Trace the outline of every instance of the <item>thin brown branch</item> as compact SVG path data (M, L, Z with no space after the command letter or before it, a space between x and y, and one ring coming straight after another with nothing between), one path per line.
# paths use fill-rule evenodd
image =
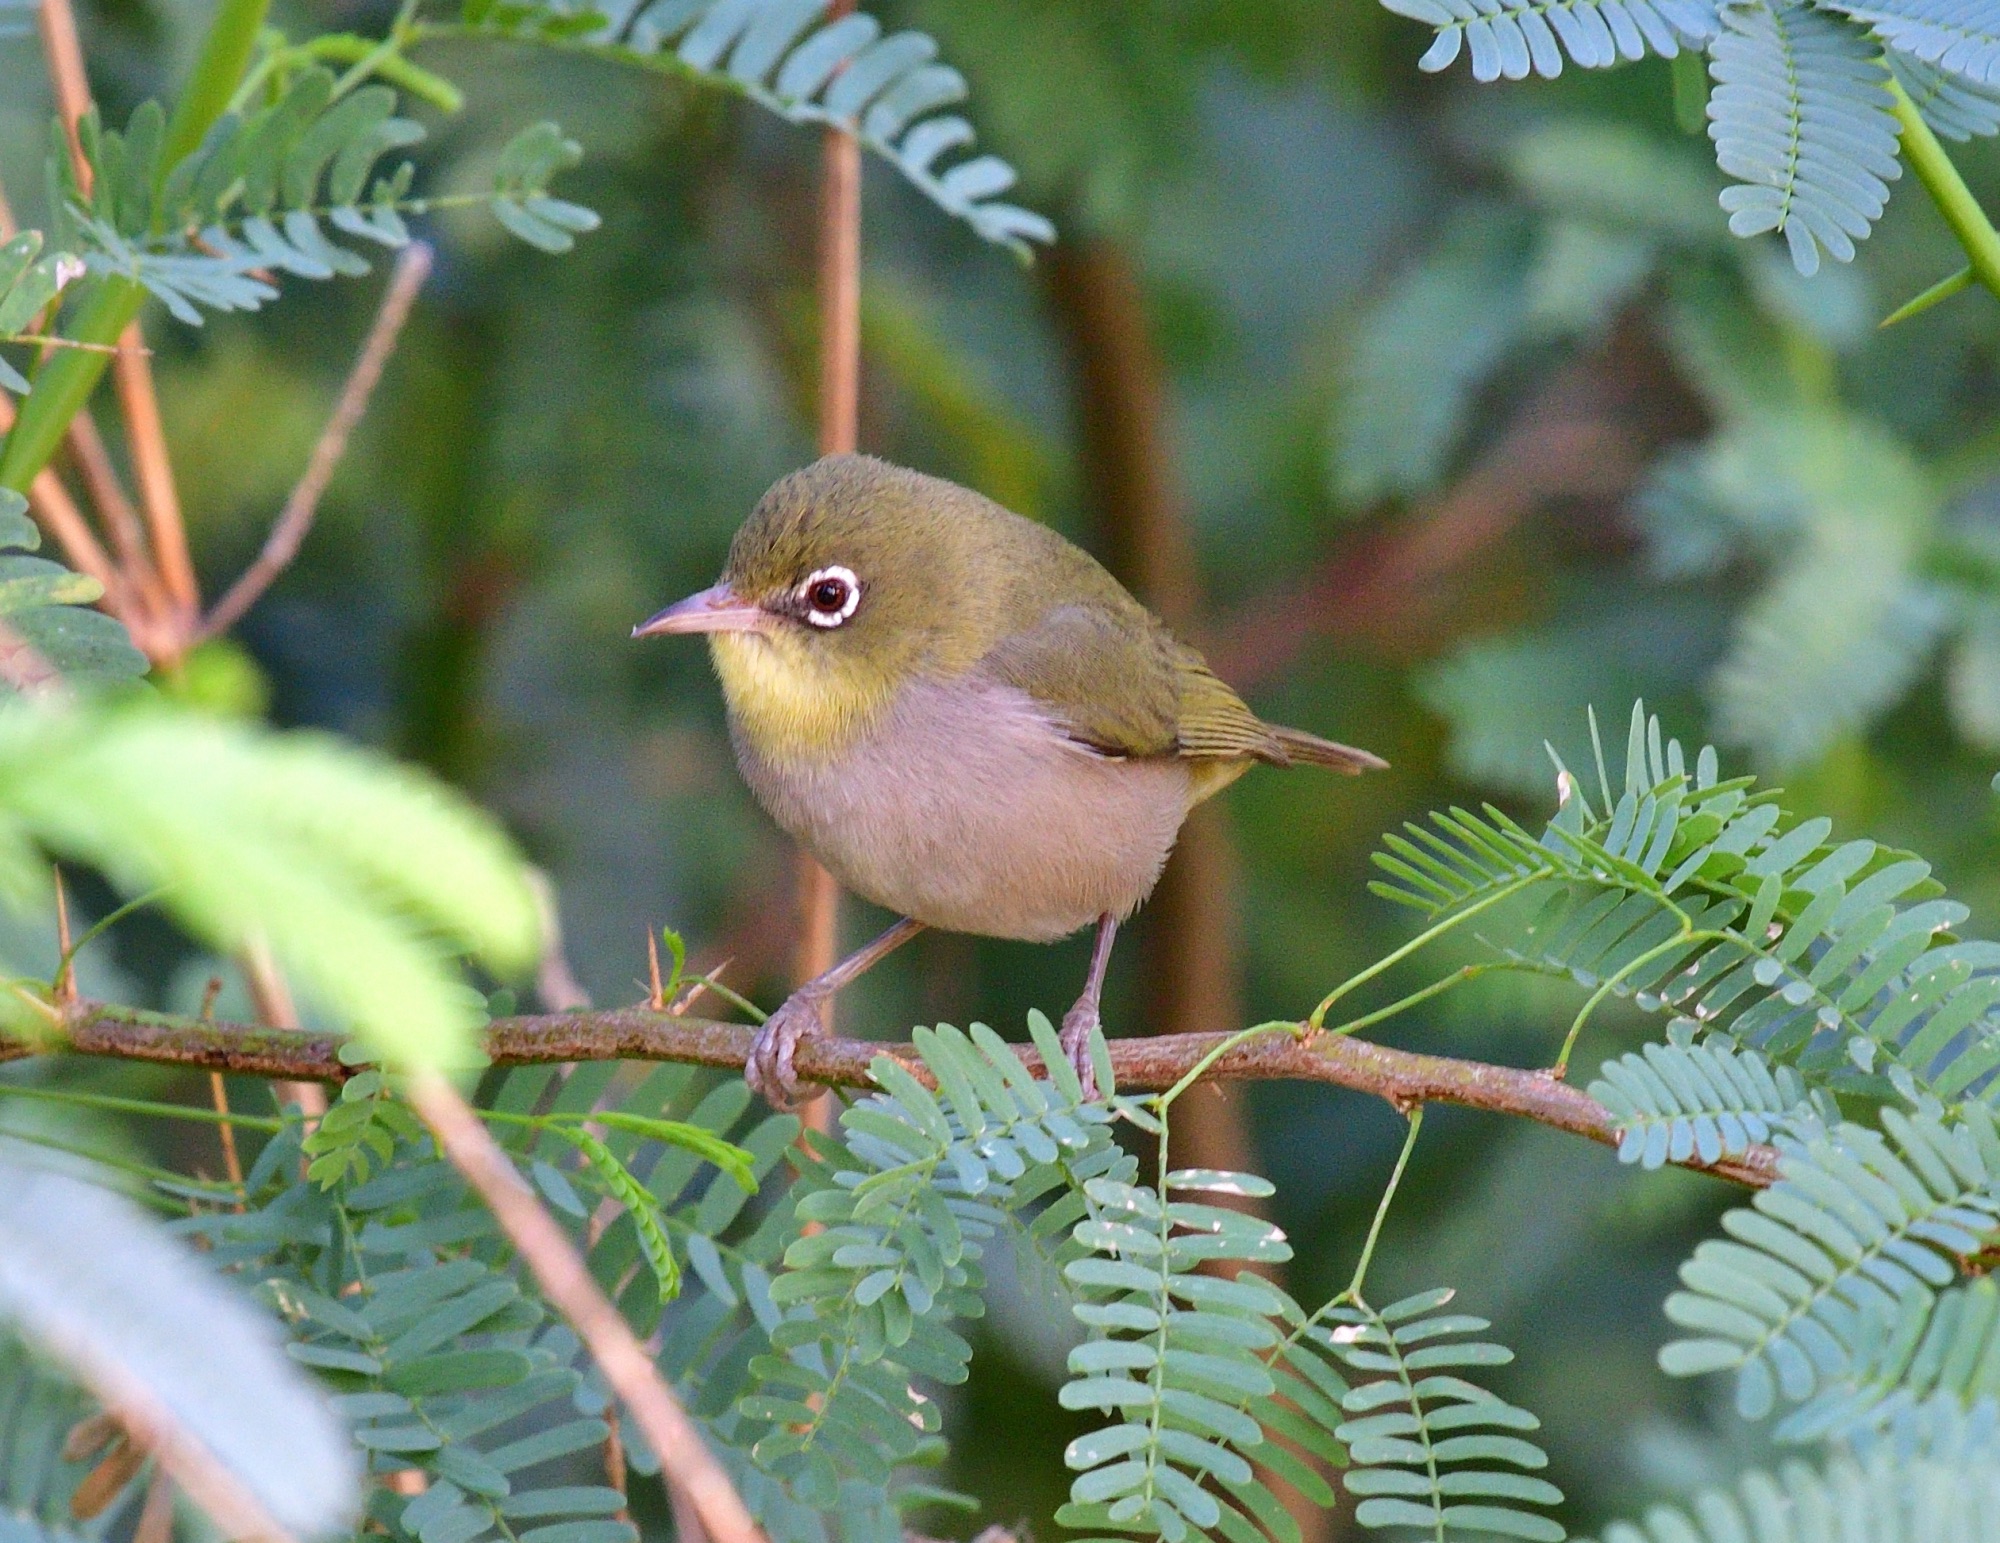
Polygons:
M83 53L70 0L41 0L37 15L51 83L68 144L73 170L79 187L87 197L92 187L90 167L82 152L77 125L91 104Z
M537 869L529 872L530 888L540 925L541 949L536 972L536 993L545 1009L563 1013L592 1006L591 997L578 980L566 954L556 893L546 874Z
M244 1182L244 1176L237 1145L234 1126L227 1117L231 1114L224 1075L219 1070L209 1073L212 1102L215 1112L224 1117L216 1127L226 1176L230 1184L241 1193ZM243 1209L239 1200L238 1209Z
M486 1203L548 1297L572 1326L652 1449L671 1488L684 1494L712 1543L765 1543L764 1537L723 1468L626 1321L595 1281L571 1240L527 1186L470 1105L441 1074L423 1073L409 1079L409 1101L430 1127L444 1153Z
M1309 1042L1275 1031L1236 1049L1216 1063L1209 1076L1220 1081L1288 1080L1319 1082L1378 1096L1401 1109L1420 1103L1445 1103L1520 1117L1609 1145L1616 1142L1609 1111L1581 1089L1536 1071L1400 1050L1350 1037L1323 1035ZM192 1019L82 1000L63 1011L59 1026L70 1050L82 1054L239 1072L264 1077L339 1083L353 1073L337 1056L338 1039L330 1034ZM486 1028L485 1051L499 1065L615 1060L674 1062L741 1070L755 1034L750 1026L628 1008L496 1019ZM1114 1041L1109 1048L1118 1084L1128 1090L1159 1090L1172 1085L1226 1037L1211 1032ZM869 1087L869 1065L877 1054L893 1054L921 1078L928 1077L907 1045L830 1038L803 1042L796 1053L800 1078L828 1086ZM1776 1178L1776 1153L1766 1146L1714 1164L1684 1163L1753 1186ZM0 1062L39 1053L37 1046L0 1036ZM1024 1045L1019 1053L1031 1071L1041 1072L1039 1055Z
M173 603L191 622L199 607L199 593L188 546L183 516L173 474L150 361L139 322L133 321L121 335L112 366L142 504L160 576ZM184 638L174 636L172 653L184 652Z
M147 350L137 321L123 332L114 359L114 371L143 502L159 560L157 568L137 548L127 527L132 511L109 471L100 443L92 455L94 431L71 425L71 437L101 513L109 523L125 561L116 582L108 574L109 565L66 493L47 471L30 488L75 564L105 585L107 607L125 623L140 647L153 657L178 656L185 641L158 601L162 580L170 598L191 614L199 604L178 500L174 488ZM49 71L78 186L88 196L92 172L81 148L77 124L92 105L84 59L70 0L41 0L39 18ZM135 589L151 613L143 624L134 609ZM83 555L94 550L97 563L87 565Z
M74 946L65 884L60 866L53 866L52 872L57 940L60 962L52 990L53 999L60 1006L73 1005L78 999L75 985L74 964Z
M167 614L166 592L153 565L138 514L113 463L93 417L87 409L79 412L68 427L68 441L92 503L111 537L121 568L145 602L158 616Z
M281 1031L298 1029L300 1021L290 988L268 947L262 940L252 941L238 962L254 1009L261 1024ZM320 1079L280 1080L277 1092L281 1103L296 1103L308 1120L319 1118L328 1111L328 1097Z
M174 1489L171 1480L162 1472L156 1470L149 1480L139 1518L133 1529L131 1543L172 1543L175 1517Z
M201 624L199 638L214 637L236 624L294 558L315 517L317 508L390 358L433 261L432 249L420 241L402 249L368 336L304 470L257 558L236 580Z

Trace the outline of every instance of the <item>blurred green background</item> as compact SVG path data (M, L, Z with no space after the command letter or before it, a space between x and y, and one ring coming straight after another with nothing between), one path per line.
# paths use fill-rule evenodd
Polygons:
M1024 269L871 164L865 197L863 448L973 485L1091 546L1196 638L1265 715L1376 749L1395 771L1353 783L1260 770L1219 801L1118 959L1106 1016L1114 1035L1298 1017L1328 988L1408 935L1409 919L1365 891L1375 837L1431 807L1483 798L1540 819L1554 799L1545 736L1583 768L1593 705L1617 746L1634 695L1850 831L1919 849L1989 924L2000 890L1988 779L2000 757L2000 305L1974 292L1884 333L1876 320L1961 261L1921 190L1905 186L1854 266L1798 279L1777 244L1728 238L1700 125L1702 78L1664 61L1491 89L1416 72L1426 33L1359 0L914 0L875 7L887 23L924 27L968 78L983 144L1023 170L1021 201L1057 220L1059 247ZM299 561L240 629L278 723L331 728L428 764L502 814L556 884L572 964L600 1004L639 995L646 930L666 923L768 1005L783 994L793 933L789 851L736 779L706 658L694 643L629 643L632 623L714 577L730 534L768 481L812 456L816 140L745 104L583 59L464 43L425 56L468 88L469 111L431 124L429 186L471 185L522 121L554 117L587 151L562 191L605 218L566 258L532 253L477 214L438 222L439 268ZM1573 1528L1736 1471L1753 1436L1710 1384L1669 1383L1652 1366L1673 1266L1734 1195L1693 1174L1622 1171L1610 1152L1493 1117L1434 1113L1376 1268L1382 1293L1449 1283L1520 1352L1502 1390L1540 1412ZM150 329L204 590L213 593L249 559L302 464L373 309L376 281L301 286L264 315ZM1298 1248L1292 1290L1315 1302L1343 1281L1402 1132L1386 1107L1326 1088L1266 1086L1207 1097L1188 1137L1221 1163L1247 1145ZM1000 1291L970 1384L951 1398L955 1481L987 1498L986 1520L1048 1527L1062 1489L1061 1332L1030 1291ZM985 1020L1017 1035L1028 1007L1060 1012L1083 973L1083 943L1038 949L927 935L843 1000L844 1032L899 1038L913 1022ZM1391 1024L1393 1043L1531 1066L1552 1058L1577 1001L1572 988L1523 976L1480 985ZM93 83L112 121L177 79L206 8L183 0L101 0L82 9ZM48 103L32 38L0 44L0 183L34 224ZM187 1007L200 984L161 927L140 921L99 965L132 999ZM391 6L280 3L281 26L380 30ZM1606 1015L1583 1042L1581 1069L1638 1041L1646 1026ZM1976 192L2000 198L1991 144L1955 148ZM850 939L880 923L847 907Z

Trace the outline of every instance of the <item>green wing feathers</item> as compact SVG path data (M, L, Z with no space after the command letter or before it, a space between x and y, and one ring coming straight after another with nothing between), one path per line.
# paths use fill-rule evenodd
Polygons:
M1386 768L1387 763L1368 752L1317 737L1303 731L1267 724L1258 718L1227 684L1217 678L1194 649L1181 645L1177 663L1180 683L1177 752L1181 757L1199 759L1252 759L1276 766L1317 765L1350 774Z
M1273 727L1269 730L1294 765L1303 764L1326 767L1351 775L1368 771L1389 769L1386 761L1370 752L1316 736L1304 731L1282 727Z
M1194 649L1176 640L1164 625L1118 589L1110 597L1053 606L1033 625L1005 637L980 661L979 670L988 677L1024 690L1057 714L1077 741L1104 754L1139 758L1172 755L1201 762L1236 763L1237 771L1254 760L1281 767L1309 763L1354 774L1386 765L1371 754L1296 730L1264 724Z

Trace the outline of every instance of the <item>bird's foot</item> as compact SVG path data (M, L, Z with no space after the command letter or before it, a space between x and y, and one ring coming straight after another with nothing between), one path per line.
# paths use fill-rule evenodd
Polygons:
M1090 1050L1091 1039L1101 1026L1099 1004L1087 997L1075 1003L1063 1017L1059 1036L1060 1042L1081 1084L1085 1102L1095 1102L1100 1095Z
M750 1088L779 1111L793 1111L821 1091L815 1084L800 1082L794 1063L797 1047L804 1038L827 1038L826 1008L829 996L803 988L786 999L758 1030L743 1072Z

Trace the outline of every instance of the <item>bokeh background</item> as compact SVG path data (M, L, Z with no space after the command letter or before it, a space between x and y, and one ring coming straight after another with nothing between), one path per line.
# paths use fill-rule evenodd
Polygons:
M1591 706L1615 750L1634 696L1842 828L1920 850L1989 926L2000 894L1990 777L2000 758L2000 306L1976 291L1884 333L1876 320L1961 261L1919 188L1904 187L1856 264L1799 279L1776 244L1728 237L1701 123L1702 78L1664 62L1495 88L1417 73L1425 31L1358 0L898 0L870 8L933 33L971 83L971 116L1063 235L1032 268L980 243L877 163L865 173L863 448L975 486L1086 544L1195 639L1265 715L1376 749L1396 768L1361 782L1260 770L1206 810L1115 966L1106 1015L1113 1034L1217 1028L1294 1015L1413 928L1365 887L1377 835L1438 805L1482 799L1539 820L1555 792L1545 739L1585 767ZM743 103L585 60L465 43L426 58L468 87L470 110L430 124L429 185L472 186L522 121L555 118L588 154L562 190L605 220L565 258L532 253L476 213L437 222L440 266L301 558L240 630L253 668L234 682L281 724L331 729L427 764L500 813L554 880L575 972L601 1004L638 995L647 928L668 925L767 1005L783 994L794 932L789 851L736 779L706 658L693 642L629 643L631 624L715 575L731 532L769 481L812 455L816 140ZM1574 1528L1737 1470L1751 1437L1714 1386L1668 1382L1652 1366L1674 1264L1734 1196L1708 1179L1621 1169L1609 1152L1493 1117L1434 1112L1376 1266L1383 1291L1449 1283L1520 1352L1505 1391L1540 1412ZM373 308L374 281L297 289L268 314L152 331L197 559L211 593L250 557L299 470ZM1249 1163L1277 1180L1295 1294L1315 1301L1343 1284L1402 1132L1389 1109L1331 1089L1265 1085L1199 1097L1186 1139L1213 1163ZM951 1403L955 1481L986 1497L985 1521L1047 1523L1062 1490L1061 1329L1031 1293L999 1291L971 1382ZM843 1031L890 1038L916 1022L984 1020L1016 1036L1029 1007L1060 1013L1083 973L1083 943L1036 949L928 935L847 996ZM1495 976L1385 1027L1390 1042L1530 1066L1553 1058L1578 994L1558 981ZM204 7L181 0L100 0L81 9L95 87L113 120L177 77ZM32 40L0 45L0 180L32 224L48 104ZM92 966L135 1000L187 1006L205 970L143 919ZM381 29L391 6L280 3L280 25ZM1582 1074L1659 1026L1607 1014L1583 1043ZM1958 152L1976 191L2000 198L1991 147ZM849 941L881 922L848 904Z

